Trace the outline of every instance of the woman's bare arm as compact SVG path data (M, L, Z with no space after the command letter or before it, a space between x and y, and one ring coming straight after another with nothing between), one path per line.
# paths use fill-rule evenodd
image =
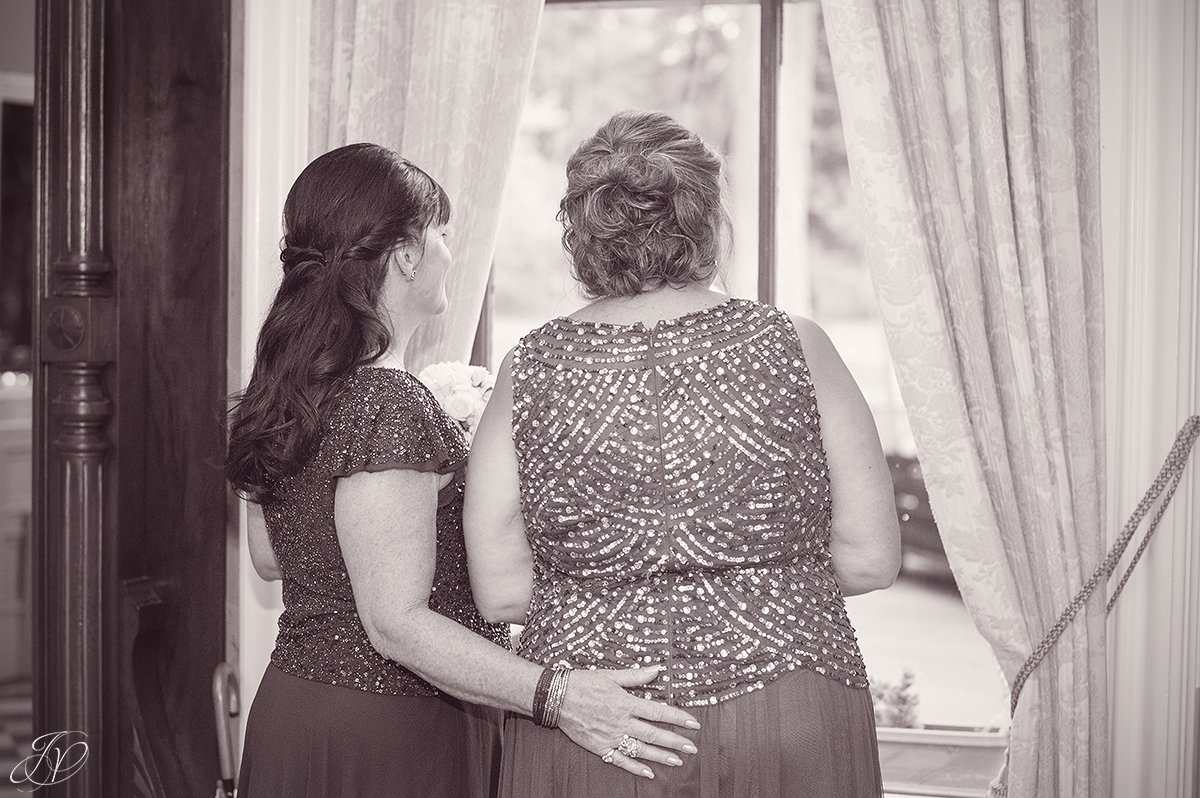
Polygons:
M822 440L827 456L832 498L832 533L830 546L836 578L845 595L854 595L888 587L895 581L900 565L900 536L892 482L870 409L852 376L824 331L816 323L798 318L796 325L817 396Z
M248 544L252 563L257 574L265 581L274 581L282 579L282 573L271 544L263 515L261 506L257 503L247 502L247 526Z
M532 556L522 516L516 454L512 434L511 351L502 362L491 398L475 433L470 456L464 515L464 526L471 585L477 606L485 618L493 622L525 623L532 590Z

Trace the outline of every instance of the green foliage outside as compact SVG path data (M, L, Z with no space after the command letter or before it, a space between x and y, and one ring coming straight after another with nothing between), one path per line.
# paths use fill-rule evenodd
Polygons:
M919 696L914 692L915 676L910 669L904 668L899 682L873 681L870 688L874 705L876 724L881 727L906 728L921 728L918 718L917 709L920 702Z

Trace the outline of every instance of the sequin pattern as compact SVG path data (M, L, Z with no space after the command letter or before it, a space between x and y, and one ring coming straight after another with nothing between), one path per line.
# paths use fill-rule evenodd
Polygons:
M358 615L334 524L334 499L337 477L394 467L456 475L439 493L435 574L428 606L502 646L508 646L508 626L486 624L474 606L467 575L462 526L463 490L467 449L461 431L443 412L430 392L410 373L391 369L363 368L353 373L329 419L319 452L304 468L277 486L276 499L263 505L268 532L283 574L284 608L271 662L286 673L316 681L387 695L435 695L439 691L415 674L378 653L369 640Z
M833 572L829 548L831 497L815 395L796 331L786 313L750 300L736 299L650 327L554 319L523 338L513 352L513 423L525 523L534 554L534 595L518 653L539 663L610 668L662 663L667 669L644 694L683 706L709 704L754 690L793 668L804 667L858 689L868 686L864 666Z

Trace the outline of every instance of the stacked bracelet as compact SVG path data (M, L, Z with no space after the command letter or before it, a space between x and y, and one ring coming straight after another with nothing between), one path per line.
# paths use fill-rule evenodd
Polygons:
M541 674L536 687L533 703L533 717L536 723L541 726L548 726L543 721L550 684L553 676L553 671L549 668L545 668Z
M543 669L536 688L533 705L533 718L539 726L550 728L557 727L566 692L570 669L564 666Z
M565 700L568 680L570 672L569 668L560 666L555 668L549 691L546 706L546 723L553 728L558 726L562 706Z

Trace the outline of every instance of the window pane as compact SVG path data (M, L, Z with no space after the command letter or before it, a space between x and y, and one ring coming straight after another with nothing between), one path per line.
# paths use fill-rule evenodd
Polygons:
M617 111L632 108L663 110L693 129L726 157L734 223L734 250L722 288L752 298L756 293L759 9L751 4L629 5L551 4L544 10L531 82L502 209L494 272L492 363L497 361L525 333L553 316L568 314L586 302L576 292L560 242L561 226L555 218L565 185L565 163L575 147Z

